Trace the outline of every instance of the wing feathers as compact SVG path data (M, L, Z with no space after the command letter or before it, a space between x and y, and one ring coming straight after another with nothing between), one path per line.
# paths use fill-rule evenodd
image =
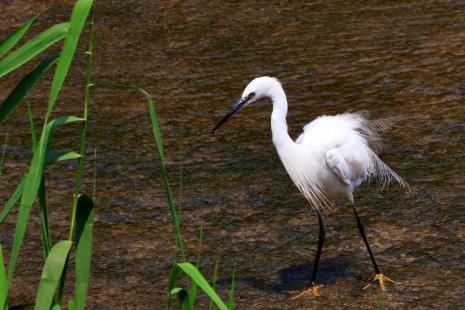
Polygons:
M387 119L369 120L369 112L362 111L354 113L348 113L331 116L321 116L305 126L304 130L295 143L310 150L321 149L327 165L345 184L352 184L352 188L373 177L377 178L381 188L386 188L390 182L395 181L403 187L410 189L409 185L404 180L379 158L377 154L382 148L382 135L391 128L391 120ZM313 175L309 176L312 170L303 172L297 169L288 168L286 164L286 168L294 181L309 200L316 206L323 205L318 201L322 196L325 201L329 200L322 194L324 190L317 176L318 165L313 166ZM301 157L300 162L304 161Z

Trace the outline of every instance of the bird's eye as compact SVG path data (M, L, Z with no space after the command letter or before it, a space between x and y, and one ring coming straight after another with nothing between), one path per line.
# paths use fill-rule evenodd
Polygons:
M247 97L248 100L251 99L255 96L255 92L251 92L253 93L250 93Z

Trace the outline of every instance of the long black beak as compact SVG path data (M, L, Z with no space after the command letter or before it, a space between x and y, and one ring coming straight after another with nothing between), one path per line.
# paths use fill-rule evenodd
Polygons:
M223 117L212 130L211 132L213 133L222 125L234 114L246 103L247 103L247 100L245 100L242 98L240 98L234 105L229 112L226 113Z

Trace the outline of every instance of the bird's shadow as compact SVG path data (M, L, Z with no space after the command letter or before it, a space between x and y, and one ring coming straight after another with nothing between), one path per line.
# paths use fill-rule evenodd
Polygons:
M294 265L283 269L278 272L278 280L274 282L270 282L263 279L251 277L243 278L241 280L251 286L260 290L281 293L289 293L290 291L301 290L309 286L313 268L313 263L305 263L307 264ZM341 279L355 277L356 275L348 268L353 262L350 256L339 257L332 259L320 261L317 277L317 283L328 285L333 283Z

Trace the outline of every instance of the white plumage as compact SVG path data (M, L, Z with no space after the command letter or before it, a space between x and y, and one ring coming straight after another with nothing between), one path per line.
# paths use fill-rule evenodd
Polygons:
M379 158L376 153L381 149L381 134L389 129L388 123L380 120L370 121L366 112L348 113L331 116L321 116L304 126L304 132L294 141L288 135L286 119L288 105L285 93L280 83L277 79L269 77L261 77L253 80L245 89L241 98L245 105L253 103L262 98L270 98L273 103L273 110L271 118L271 126L274 145L285 168L294 183L314 208L321 210L330 205L332 199L345 197L353 204L353 192L356 187L373 176L377 177L381 186L387 186L391 180L395 180L402 186L408 186L406 182Z
M373 264L375 275L372 282L378 281L382 290L385 290L385 282L399 283L383 275L370 248L360 219L354 205L353 190L363 182L368 180L372 177L377 177L381 186L386 186L393 180L397 181L401 186L408 186L406 182L381 160L377 154L381 148L381 134L389 129L388 123L380 120L369 120L367 113L363 112L341 114L333 116L321 116L304 126L303 132L294 142L289 135L286 120L288 106L286 96L280 83L277 79L269 77L261 77L255 79L247 85L241 97L232 108L213 129L214 131L243 106L253 103L263 98L270 98L273 104L273 111L271 117L272 139L278 154L286 170L294 183L307 199L318 215L319 231L318 245L311 278L311 286L295 297L296 298L306 295L318 296L321 285L316 284L317 269L325 236L323 221L321 211L330 205L330 201L337 198L345 198L351 202L353 211L357 221L357 226L364 241ZM364 287L368 288L371 284Z
M372 176L376 176L381 187L386 187L392 179L403 186L407 186L406 182L379 158L376 153L381 149L380 135L389 128L386 122L378 120L370 121L367 117L367 113L358 112L341 114L333 116L321 116L305 126L304 131L290 148L294 148L294 152L285 154L277 148L284 166L294 182L304 195L317 208L323 207L328 204L328 200L344 196L353 203L353 190ZM313 182L302 182L303 178L301 170L290 162L299 162L299 166L311 167L305 173L307 179L313 179Z

